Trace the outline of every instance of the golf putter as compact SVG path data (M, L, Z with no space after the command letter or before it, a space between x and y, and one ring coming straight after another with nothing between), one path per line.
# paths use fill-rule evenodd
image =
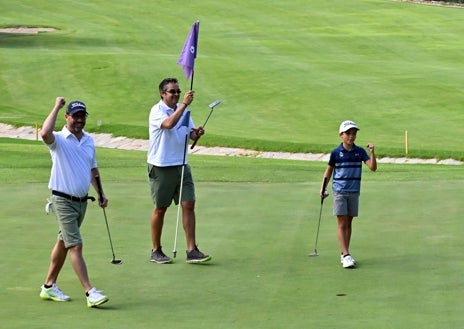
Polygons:
M324 200L324 197L321 196L320 209L318 223L316 237L315 244L315 248L313 253L309 254L310 257L314 257L319 255L317 251L318 238L320 226L322 212L322 208ZM328 182L328 178L324 176L323 187L324 194L326 194L326 189Z
M211 109L207 118L205 122L202 127L204 128L210 117L213 111L215 106L219 105L222 102L219 100L220 99L216 100L209 105L210 109ZM199 139L199 138L194 141L195 142L191 145L190 149L192 149L194 148L196 144Z
M111 264L119 265L123 263L121 259L117 259L116 260L113 246L110 232L107 218L105 208L102 207L103 212L106 226L110 244L112 253L112 257ZM97 183L99 198L99 203L103 202L103 198L102 187L99 175L98 174L95 178Z

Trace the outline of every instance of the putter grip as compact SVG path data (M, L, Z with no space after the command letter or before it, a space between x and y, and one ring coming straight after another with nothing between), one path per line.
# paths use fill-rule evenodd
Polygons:
M191 146L190 149L193 149L197 143L199 139L198 137L196 140L195 138L195 140Z
M328 177L324 177L323 184L323 190L322 188L323 193L325 193L327 185L328 185ZM324 198L325 197L321 196L321 205L323 204Z
M102 185L101 183L100 176L98 175L96 175L95 178L97 184L99 199L100 203L104 202L103 201Z

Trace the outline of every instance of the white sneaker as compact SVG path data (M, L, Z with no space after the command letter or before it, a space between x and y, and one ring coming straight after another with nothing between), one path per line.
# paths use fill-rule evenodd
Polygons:
M342 252L340 255L340 261L342 265L343 263L343 259L344 257ZM354 263L356 266L356 260L351 256Z
M344 256L342 260L342 264L343 268L351 268L355 267L356 262L355 261L352 257L352 256L348 254L349 255Z
M45 288L44 284L41 287L40 297L45 300L62 301L69 301L71 298L63 293L58 286L54 283L51 288Z
M94 287L92 289L88 291L87 296L87 306L90 307L95 307L103 304L107 302L110 299L106 296L105 296L99 291Z

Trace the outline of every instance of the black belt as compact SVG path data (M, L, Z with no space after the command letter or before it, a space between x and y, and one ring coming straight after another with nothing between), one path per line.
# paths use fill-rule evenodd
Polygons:
M79 202L86 202L89 198L92 202L96 200L95 199L94 197L86 195L86 196L81 198L66 194L58 191L52 190L52 194L58 196L74 201Z

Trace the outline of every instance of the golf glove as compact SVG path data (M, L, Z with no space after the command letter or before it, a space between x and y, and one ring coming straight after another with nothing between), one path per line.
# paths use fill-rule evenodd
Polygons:
M45 212L48 216L52 210L53 212L52 201L49 199L45 200L47 201L47 204L45 206Z

